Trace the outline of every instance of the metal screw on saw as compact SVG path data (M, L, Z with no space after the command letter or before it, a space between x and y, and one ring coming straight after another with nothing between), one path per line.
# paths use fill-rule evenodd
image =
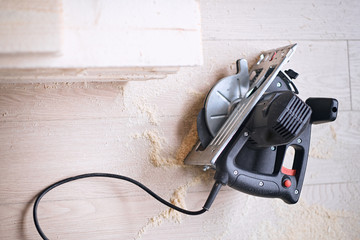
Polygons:
M275 146L271 146L271 150L274 151L276 150L276 147Z
M210 170L210 166L207 165L203 167L203 170L204 172L208 170L209 168Z
M297 141L297 142L299 145L302 141L302 139L298 138Z
M248 132L244 132L243 136L244 135L246 138L247 136L248 138L249 134Z
M294 192L296 195L300 192L296 189Z
M281 82L278 82L276 86L279 88L282 86Z
M233 173L235 174L233 175L236 175L238 174L238 171L236 170L235 169Z
M259 184L260 187L264 186L264 182L260 181Z

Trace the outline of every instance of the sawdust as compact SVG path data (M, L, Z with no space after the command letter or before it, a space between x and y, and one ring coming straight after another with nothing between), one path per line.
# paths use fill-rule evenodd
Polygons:
M188 153L189 153L198 140L196 122L196 115L199 110L198 104L195 103L193 107L189 108L189 112L185 115L184 122L185 124L184 129L188 129L176 151L172 154L166 153L165 150L167 148L165 139L159 131L155 129L144 131L142 135L136 134L132 137L137 138L142 138L147 140L150 146L149 154L150 162L157 167L170 167L193 168L189 166L185 166L183 162ZM171 203L179 207L186 209L186 201L185 201L187 194L189 188L202 182L209 182L213 175L211 171L204 172L197 168L198 171L195 177L190 181L174 190L170 199ZM161 211L158 215L148 219L147 223L139 230L136 239L138 239L150 229L159 226L166 221L171 221L177 223L181 223L184 215L170 208ZM201 105L203 100L204 94L194 91L189 91L188 94L194 95L196 99L201 98ZM157 115L153 108L149 111L151 115ZM151 119L149 116L149 121L151 124Z
M190 129L183 139L181 144L176 153L176 162L179 164L183 164L184 159L198 141L197 128L196 122L194 121L190 128Z
M160 212L158 215L148 219L148 222L139 230L135 239L138 239L142 237L142 235L146 233L148 229L153 228L159 226L166 221L171 221L180 224L184 215L176 210L169 208ZM170 203L174 204L176 206L186 209L186 202L185 200L187 195L188 189L204 181L209 181L209 174L205 172L198 175L200 176L195 177L184 185L177 188L173 193L170 199Z
M331 158L332 154L332 153L331 149L328 149L325 145L324 147L325 141L320 139L320 140L317 141L317 144L313 144L316 146L311 147L309 154L310 157L321 159L326 159Z
M333 146L336 146L337 141L337 137L336 132L333 126L331 124L328 131L327 129L327 135L330 130L331 136L331 138L327 137L328 138L320 137L312 138L312 142L310 146L309 156L314 158L323 159L328 159L332 158L334 149Z
M360 217L342 210L332 210L316 204L312 205L308 204L304 201L301 201L295 205L287 205L282 202L278 201L274 205L275 209L275 213L277 217L277 221L273 222L267 222L262 225L254 236L254 238L267 239L295 239L356 239L360 234L359 223Z
M157 167L162 166L168 166L175 165L176 163L176 159L171 157L172 156L164 156L163 152L163 147L164 139L160 136L159 132L154 130L150 131L151 130L146 130L142 135L145 139L149 141L150 145L150 151L149 153L150 161L153 165Z
M191 150L196 143L198 138L197 136L196 121L191 125L190 129L183 139L174 156L168 154L164 154L164 145L163 147L165 141L158 131L154 130L146 130L142 135L145 139L149 141L150 147L150 151L149 155L150 157L150 161L153 165L157 167L164 166L180 166L184 164L183 161L187 155Z
M202 92L200 92L194 89L187 89L187 91L186 91L188 95L191 95L189 96L194 97L203 101L204 101L204 99L206 95Z
M157 126L159 125L159 116L158 111L159 113L157 106L155 105L148 104L145 99L141 99L140 101L136 102L136 104L141 113L146 114L148 118L150 124Z
M337 139L337 135L335 129L331 124L330 126L330 130L332 138L332 139L336 141Z

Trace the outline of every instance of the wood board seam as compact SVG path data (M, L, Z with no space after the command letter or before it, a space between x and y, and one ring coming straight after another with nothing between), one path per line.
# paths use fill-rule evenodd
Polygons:
M349 90L350 98L350 109L353 110L353 100L352 93L352 89L351 85L352 87L351 81L352 83L351 70L350 59L350 55L349 40L345 41L347 42L347 57L348 63L347 61L348 66L348 70L349 82L349 86L350 92Z
M75 121L94 120L114 120L118 119L120 120L129 119L148 120L148 117L140 117L136 116L136 117L129 115L129 116L109 117L99 117L79 118L68 118L60 119L34 120L29 119L27 120L6 120L0 119L0 123L29 123L34 122L38 123L45 122L52 122L71 121ZM169 118L180 117L183 115L160 115L157 117L162 118ZM196 116L198 115L194 115L192 116Z
M34 122L38 123L45 122L59 122L74 121L95 120L103 120L132 119L146 120L149 118L145 116L144 117L140 117L136 116L136 117L129 115L130 116L108 117L100 117L96 118L92 117L86 118L74 118L54 119L50 119L34 120L30 119L26 120L18 120L4 119L0 119L0 123L30 123ZM168 118L181 118L184 116L182 115L176 115L170 114L172 115L160 115L157 117L163 119ZM360 110L342 110L339 112L344 113L359 113L360 111ZM199 114L190 114L192 115L188 115L188 117L195 117Z

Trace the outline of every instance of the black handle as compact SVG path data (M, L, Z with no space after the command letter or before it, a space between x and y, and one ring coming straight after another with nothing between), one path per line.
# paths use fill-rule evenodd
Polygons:
M217 171L215 175L215 179L235 189L252 195L264 197L279 198L288 203L295 203L298 201L302 187L307 163L309 149L311 129L310 123L307 128L294 140L288 144L271 148L252 149L250 136L245 129L238 134L234 140L229 144L229 148L224 151L217 163L216 167ZM295 155L292 169L287 169L282 167L286 149L291 146L295 149ZM247 164L247 159L251 159Z

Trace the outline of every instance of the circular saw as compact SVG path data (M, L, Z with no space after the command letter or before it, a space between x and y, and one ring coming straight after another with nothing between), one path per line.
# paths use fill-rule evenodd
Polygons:
M237 74L220 79L208 93L204 105L197 117L197 129L199 140L185 160L185 164L194 165L203 165L205 170L211 168L215 169L215 184L209 201L213 201L221 186L226 185L238 190L255 196L280 198L287 203L296 203L300 195L304 179L308 157L312 124L319 124L336 120L338 109L338 100L331 98L309 98L305 102L299 98L297 89L293 81L299 75L294 71L290 69L282 73L281 68L289 61L298 46L294 44L261 53L258 60L250 70L245 59L236 60ZM294 149L294 157L285 165L285 154L289 147Z

